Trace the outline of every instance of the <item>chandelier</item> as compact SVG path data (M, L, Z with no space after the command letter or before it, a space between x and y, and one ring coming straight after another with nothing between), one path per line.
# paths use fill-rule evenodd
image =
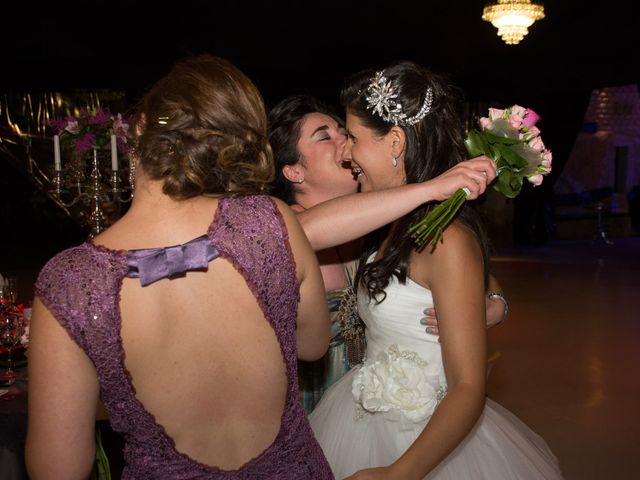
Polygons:
M497 4L491 4L484 7L483 12L482 19L491 22L493 26L498 29L498 34L508 45L518 44L528 32L528 28L536 21L545 18L543 4L534 4L527 0L498 0Z

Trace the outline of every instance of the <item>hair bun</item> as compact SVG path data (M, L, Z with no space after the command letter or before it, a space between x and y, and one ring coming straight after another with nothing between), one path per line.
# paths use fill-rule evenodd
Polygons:
M157 83L143 99L138 108L138 118L156 118L163 121L139 122L143 127L138 140L138 150L142 167L152 180L163 180L163 192L175 199L182 199L204 194L251 194L261 192L273 177L274 169L271 150L266 139L266 116L262 99L257 89L245 75L227 61L207 54L177 63L167 76Z

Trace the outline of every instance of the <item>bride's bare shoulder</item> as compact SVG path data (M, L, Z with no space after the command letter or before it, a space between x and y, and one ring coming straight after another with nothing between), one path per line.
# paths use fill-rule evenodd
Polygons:
M410 260L411 277L418 279L422 283L429 285L433 278L441 274L444 270L449 271L467 268L464 266L482 265L482 251L477 237L473 230L460 222L453 222L443 233L442 237L435 246L427 245L420 251L414 251Z

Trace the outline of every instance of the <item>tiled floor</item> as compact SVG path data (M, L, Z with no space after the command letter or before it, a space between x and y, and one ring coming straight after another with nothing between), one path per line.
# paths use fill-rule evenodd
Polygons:
M492 271L501 283L512 307L508 322L489 331L489 350L501 353L489 376L488 395L513 412L546 439L558 458L566 480L640 479L640 237L614 239L614 246L599 242L558 242L535 248L500 250L492 262Z

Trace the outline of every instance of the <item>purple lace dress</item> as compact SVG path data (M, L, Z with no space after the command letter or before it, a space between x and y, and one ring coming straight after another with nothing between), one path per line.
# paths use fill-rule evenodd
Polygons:
M205 248L194 247L200 252L188 253L182 246L144 251L116 251L88 243L63 251L47 263L40 274L36 286L36 293L59 322L95 364L101 388L101 398L109 414L112 428L123 434L125 439L123 479L333 479L332 474L307 420L298 397L295 323L299 290L286 230L276 206L267 195L220 200L215 217L205 237L193 243ZM202 267L202 260L194 260L195 256L205 257L204 268L209 260L218 256L228 259L244 277L278 336L287 370L288 390L280 430L274 441L265 451L238 470L230 471L202 464L177 451L173 441L137 399L130 375L125 366L120 330L119 294L123 278L127 276L143 278L146 274L139 258L141 252L151 253L151 270L156 279L176 275L185 270ZM155 278L146 278L148 284Z

